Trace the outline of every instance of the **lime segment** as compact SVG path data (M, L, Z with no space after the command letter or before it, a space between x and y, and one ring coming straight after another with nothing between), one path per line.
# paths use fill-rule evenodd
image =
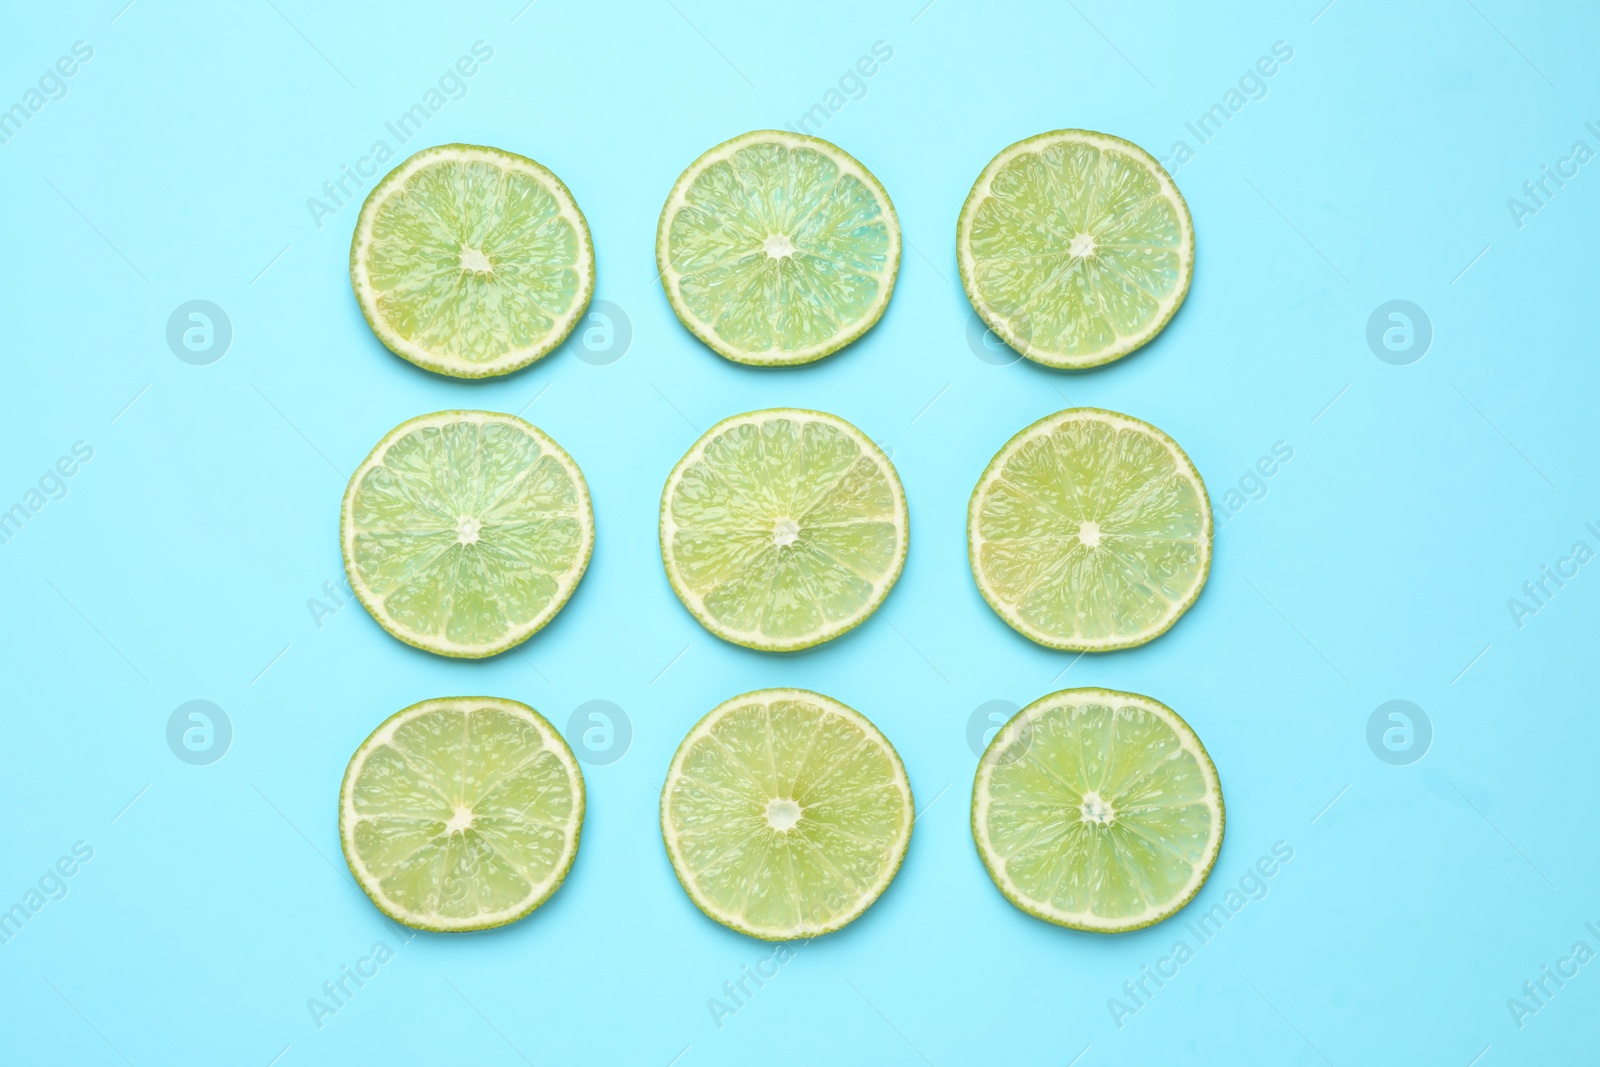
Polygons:
M383 913L409 926L434 931L478 930L518 920L539 906L559 887L576 854L585 805L582 775L567 744L536 711L516 701L478 696L426 700L394 715L373 732L352 757L341 788L340 831L345 858L358 883Z
M781 131L755 131L716 146L697 159L678 179L664 207L658 228L657 255L663 285L677 317L702 341L729 360L756 365L791 365L818 360L855 340L881 317L893 288L900 256L900 232L893 206L879 181L849 154L825 140Z
M1050 415L1015 435L992 460L973 492L969 506L969 554L974 576L985 599L1010 626L1047 647L1076 651L1102 651L1141 645L1166 631L1196 600L1209 572L1213 521L1204 482L1188 457L1171 438L1150 424L1115 412L1080 407Z
M906 852L915 813L904 765L886 738L861 714L830 698L805 690L775 689L747 693L719 705L692 729L675 754L662 795L662 831L670 860L691 900L712 919L750 936L773 941L809 937L839 929L863 913L891 882Z
M1118 359L1150 341L1166 324L1186 296L1193 270L1193 229L1188 207L1167 172L1143 149L1119 138L1084 130L1059 130L1020 141L998 154L978 177L958 219L957 254L963 286L980 317L1013 348L1032 360L1061 369L1090 367Z
M594 254L586 222L567 188L554 174L532 160L493 148L453 144L425 149L400 164L376 186L362 207L352 242L350 268L354 293L373 331L393 352L433 372L467 378L501 375L528 365L556 348L576 324L588 304L594 288Z
M794 409L771 409L730 417L709 430L674 468L664 488L659 529L666 574L679 598L702 625L724 640L768 651L794 651L827 641L858 625L879 606L900 574L906 553L908 525L904 490L888 457L853 425L832 414Z
M979 765L974 785L971 827L979 853L1001 892L1023 911L1059 925L1098 932L1124 932L1157 923L1180 909L1201 889L1216 859L1223 835L1224 811L1216 768L1192 729L1173 710L1147 697L1108 690L1078 689L1053 693L1024 708L996 734Z
M341 535L347 575L353 590L378 622L400 640L445 656L478 658L506 651L544 626L566 602L588 564L594 537L592 509L584 477L570 456L541 431L513 415L479 411L444 411L414 418L389 432L352 476L343 501Z

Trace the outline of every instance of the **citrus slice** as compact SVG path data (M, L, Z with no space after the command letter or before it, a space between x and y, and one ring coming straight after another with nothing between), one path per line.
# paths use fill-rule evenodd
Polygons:
M1139 348L1160 332L1185 298L1193 272L1194 242L1190 210L1169 175L1148 152L1120 138L1084 130L1061 130L1030 137L1003 150L980 174L962 208L957 227L958 264L964 289L981 319L1026 358L1056 368L1086 368L1113 361Z
M517 921L542 904L558 889L576 855L586 802L582 774L567 744L540 714L518 701L488 697L454 697L422 701L391 716L368 737L351 758L341 789L339 826L343 852L356 881L383 913L409 927L444 932L477 930Z
M889 458L855 426L832 414L794 409L770 409L733 416L712 427L677 464L667 480L661 505L660 542L667 576L678 597L703 626L726 641L766 651L794 651L823 643L857 626L879 606L899 576L907 551L908 527L905 493Z
M350 587L379 624L401 641L445 656L475 658L490 656L515 646L544 626L562 608L587 567L594 541L593 514L586 482L573 459L541 430L512 415L480 411L442 411L408 420L387 434L352 476L344 497L341 518L342 551Z
M368 195L357 221L350 254L351 283L364 316L380 340L395 353L428 370L455 377L476 378L505 374L530 364L555 349L581 319L595 285L593 249L587 223L566 186L555 175L531 159L490 147L450 144L419 151L391 171Z
M1113 933L1151 926L1181 909L1201 889L1217 857L1224 829L1224 808L1216 769L1194 731L1172 709L1146 696L1101 689L1071 689L1048 695L1022 709L997 733L979 763L973 791L972 830L980 856L1000 891L1016 906L1035 917L1076 929Z
M768 366L802 364L825 357L863 335L883 315L894 285L900 257L900 233L896 213L882 185L859 161L826 140L788 132L767 130L748 133L710 149L682 173L667 199L658 226L657 259L665 291L678 318L698 338L721 355L736 362Z
M768 689L733 697L710 712L685 737L671 763L661 799L662 836L677 876L693 903L712 919L742 933L765 940L808 938L837 930L861 915L889 885L905 856L915 816L905 767L887 738L860 713L822 694L796 689Z
M997 613L1016 630L1047 647L1076 651L1103 651L1142 645L1164 632L1196 601L1209 573L1213 521L1204 482L1188 457L1172 439L1152 425L1120 413L1080 407L1050 415L1016 434L990 462L969 502L969 559L980 591Z

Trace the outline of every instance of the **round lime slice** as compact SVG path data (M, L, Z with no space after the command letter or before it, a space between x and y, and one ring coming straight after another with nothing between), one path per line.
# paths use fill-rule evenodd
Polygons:
M561 884L577 852L585 804L583 777L570 749L553 727L533 709L516 701L489 697L455 697L423 701L395 714L378 727L352 756L341 787L339 827L343 852L355 880L384 914L410 927L447 932L485 929L521 919L547 900Z
M708 150L678 178L662 211L657 236L657 259L664 288L677 317L698 338L721 355L736 362L768 366L801 364L825 357L863 335L883 315L894 285L900 257L900 233L896 213L882 185L859 161L828 141L793 133L769 130L747 133Z
M442 411L409 420L388 433L351 477L340 516L342 549L350 587L379 624L402 641L441 655L474 658L490 656L515 646L543 627L563 607L588 565L594 541L593 514L586 482L573 459L541 430L512 415L480 411Z
M855 426L832 414L794 409L770 409L733 416L713 426L673 468L663 492L659 537L666 573L677 596L704 627L727 641L767 651L794 651L823 643L857 626L881 604L901 572L907 548L908 524L905 494L889 458Z
M768 941L806 938L837 930L861 915L889 885L905 856L915 814L905 767L886 737L861 714L827 696L803 690L771 689L744 694L719 705L690 730L673 759L662 794L661 819L664 842L678 878L695 905L718 923Z
M373 331L390 350L425 369L454 377L475 378L507 374L554 351L581 318L595 287L594 254L587 223L566 186L552 172L530 159L490 147L450 144L422 150L396 167L373 190L362 207L352 241L350 269L354 293Z
M1120 413L1080 407L1050 415L1016 434L991 461L969 499L969 558L980 592L1011 627L1047 647L1076 651L1105 651L1144 644L1167 630L1196 601L1209 573L1213 523L1208 496L1198 471L1176 442L1152 425Z
M958 264L963 285L977 313L1003 340L1029 359L1056 368L1086 368L1119 359L1151 340L1170 320L1187 293L1193 270L1194 242L1190 211L1169 175L1148 152L1120 138L1085 130L1061 130L1034 136L1004 149L979 175L960 213L957 229Z
M1140 929L1171 916L1195 896L1208 876L1220 849L1224 825L1224 808L1216 768L1193 730L1170 708L1146 696L1101 689L1071 689L1051 694L1022 709L997 733L979 763L973 791L972 830L981 859L1004 896L1028 914L1070 928L1111 933Z

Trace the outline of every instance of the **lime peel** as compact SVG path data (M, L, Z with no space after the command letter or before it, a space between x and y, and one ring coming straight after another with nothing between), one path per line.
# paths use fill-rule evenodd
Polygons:
M479 930L515 922L540 906L560 887L576 856L586 806L582 772L565 740L539 713L517 701L491 697L452 697L421 701L385 719L353 754L341 785L339 829L343 853L356 882L383 913L403 925L439 933ZM451 733L459 724L459 745Z
M909 844L915 810L906 769L890 742L865 716L828 696L801 689L768 689L739 695L714 708L689 731L673 758L661 796L661 824L664 844L681 885L697 908L717 922L755 938L774 941L813 937L836 931L861 915L887 888L900 867Z
M974 782L971 827L980 858L1002 894L1026 914L1068 928L1118 934L1146 927L1177 913L1200 891L1216 861L1224 833L1225 809L1215 766L1193 729L1171 708L1149 697L1111 690L1086 688L1051 693L1022 709L998 731L980 760Z
M858 339L882 317L894 288L901 252L901 235L894 207L880 181L851 154L823 139L781 130L755 130L718 145L699 156L677 179L661 212L656 245L659 275L675 315L700 340L728 360L758 366L798 365L821 359ZM706 174L725 166L731 179ZM827 322L835 327L821 336L818 325ZM705 316L716 307L714 322ZM750 181L764 186L752 192Z

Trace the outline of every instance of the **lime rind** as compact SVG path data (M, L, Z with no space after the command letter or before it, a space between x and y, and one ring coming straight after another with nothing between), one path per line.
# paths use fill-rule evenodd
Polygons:
M373 731L352 756L341 783L339 829L342 853L357 884L381 912L394 921L418 930L448 933L482 930L517 922L548 901L565 880L577 855L586 807L586 792L581 770L567 742L541 714L519 701L493 697L448 697L420 701L390 716ZM361 770L375 749L388 744L398 728L424 715L443 710L491 709L514 715L536 729L546 747L568 773L572 791L572 810L564 830L566 844L550 875L532 887L526 897L512 906L462 920L419 914L402 906L385 894L379 879L361 858L355 839L357 825L362 819L355 802L355 786Z
M554 173L532 159L492 147L463 144L447 144L421 150L398 165L369 193L358 216L350 251L350 272L353 291L367 323L383 344L396 354L422 368L442 375L472 379L505 375L532 364L557 349L583 317L595 289L594 248L586 220L569 189ZM385 320L379 306L379 294L371 278L368 259L378 212L391 194L427 166L441 162L484 162L505 171L514 171L533 177L557 203L560 215L571 227L576 245L576 259L572 266L578 277L578 289L571 304L533 344L510 348L498 358L482 363L445 357L403 336Z
M1017 352L1039 364L1057 369L1086 369L1118 360L1153 340L1160 333L1182 305L1192 281L1194 257L1194 236L1192 218L1188 206L1170 175L1152 155L1136 144L1112 135L1081 129L1064 129L1042 133L1014 143L995 156L977 178L964 203L957 222L957 261L962 284L975 310L984 323ZM1033 342L1024 324L992 307L980 290L977 275L977 261L972 251L972 230L979 207L989 198L995 175L1019 157L1065 143L1087 144L1099 150L1121 153L1136 162L1156 180L1161 194L1173 207L1182 238L1176 249L1179 261L1180 282L1170 293L1145 295L1158 299L1158 311L1139 331L1119 336L1114 343L1092 352L1076 354L1054 351Z
M886 310L896 282L901 252L901 235L896 212L884 186L862 163L843 149L823 139L782 130L757 130L735 137L704 152L679 176L665 203L659 220L656 247L658 272L674 314L691 333L718 354L734 362L757 366L791 366L817 361L851 344L876 324ZM690 188L709 167L732 158L742 150L758 144L776 144L788 149L805 148L819 152L839 168L840 173L857 179L874 196L887 231L886 266L878 276L878 295L862 313L825 340L794 350L775 348L764 351L749 351L722 340L713 324L704 321L689 307L682 291L683 274L672 265L671 240L672 222L688 203Z
M892 883L906 856L916 813L908 775L898 753L883 733L860 712L826 695L805 689L784 688L750 691L723 702L698 721L677 748L662 791L660 810L663 842L676 877L693 904L711 920L758 940L777 942L820 936L839 930L861 916ZM799 922L786 928L760 927L747 922L740 915L719 907L702 891L680 847L680 835L673 824L671 803L673 786L683 777L684 764L697 743L711 738L711 729L731 712L754 705L768 705L781 701L802 702L824 713L840 717L862 734L863 742L878 746L892 768L894 788L903 796L901 829L876 879L860 890L849 907L836 911L822 922Z
M1166 705L1147 696L1099 688L1066 689L1043 697L1020 710L997 732L980 758L974 781L971 811L971 829L980 858L999 891L1015 906L1031 916L1066 928L1099 933L1124 933L1152 926L1181 911L1202 889L1218 858L1225 828L1226 812L1216 767L1196 733L1181 716ZM989 815L993 809L990 787L996 773L1011 770L1032 751L1031 733L1042 716L1075 704L1079 706L1091 703L1134 708L1154 715L1171 729L1184 753L1191 756L1206 785L1205 806L1211 815L1207 835L1189 879L1171 898L1136 915L1110 919L1090 911L1070 911L1058 908L1019 887L1009 874L988 832ZM1006 754L1021 742L1024 750L1020 757Z
M513 415L488 411L446 410L415 417L389 431L352 475L342 501L340 525L341 551L350 588L371 616L392 636L411 646L451 658L485 658L504 652L528 639L551 621L571 598L592 557L595 533L592 502L584 475L572 457L542 430ZM500 640L476 644L460 644L438 636L421 633L395 619L384 605L382 597L368 584L355 560L355 544L358 531L354 517L355 501L363 478L382 463L392 444L418 429L461 422L504 424L526 435L539 445L542 456L553 457L571 480L576 499L574 516L580 528L581 547L571 567L556 578L556 591L544 608L526 623L509 629Z
M909 527L906 496L899 476L888 456L857 427L837 415L808 409L774 407L730 416L707 430L671 471L664 487L660 510L660 542L664 569L675 594L695 619L712 634L732 643L761 651L776 652L802 651L834 639L859 626L881 606L902 573L908 549ZM673 497L686 472L703 458L708 445L735 426L758 425L767 419L792 419L798 422L818 421L845 433L880 471L891 493L893 508L890 519L899 537L890 564L875 582L873 594L854 614L833 621L806 634L788 640L776 640L756 629L737 629L714 617L705 605L706 595L692 589L677 561L672 543L680 528L672 513Z
M991 459L969 498L968 517L969 564L980 593L993 610L1013 629L1043 646L1061 651L1088 652L1112 651L1140 646L1164 634L1195 604L1208 579L1212 553L1213 518L1208 491L1195 465L1175 440L1155 426L1134 417L1106 409L1084 407L1063 410L1043 418L1017 432ZM1099 639L1065 637L1046 631L1024 619L1016 605L1001 598L986 579L979 555L985 539L980 531L981 509L986 492L1002 475L1006 462L1030 439L1046 435L1069 420L1084 418L1102 422L1117 428L1135 430L1158 442L1170 453L1178 469L1193 483L1201 510L1202 531L1196 541L1199 556L1196 575L1187 595L1170 601L1168 609L1155 625L1134 633Z

